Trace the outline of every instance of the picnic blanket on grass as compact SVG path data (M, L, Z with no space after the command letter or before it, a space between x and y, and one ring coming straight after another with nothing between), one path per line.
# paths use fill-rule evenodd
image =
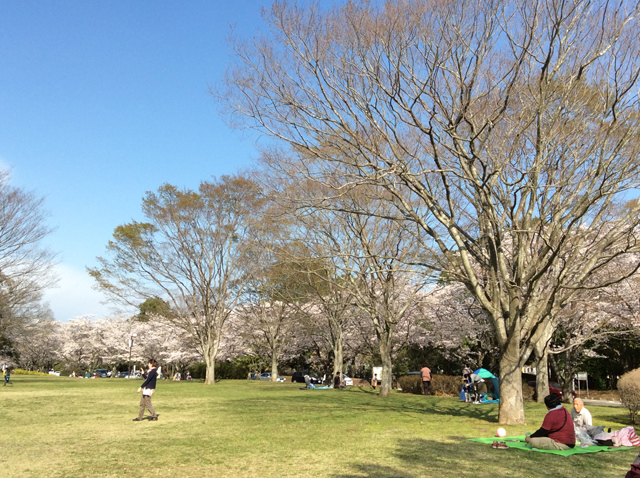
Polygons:
M525 441L525 435L518 436L499 438L474 438L468 440L481 443L490 444L496 441L505 442L509 448L517 449L527 451L531 451L554 454L564 456L568 456L577 454L581 454L601 452L608 452L624 450L634 450L638 447L624 447L612 448L605 446L597 446L593 445L588 447L581 448L577 444L573 449L565 450L551 450L533 449L529 447ZM508 440L519 440L517 441L510 441Z

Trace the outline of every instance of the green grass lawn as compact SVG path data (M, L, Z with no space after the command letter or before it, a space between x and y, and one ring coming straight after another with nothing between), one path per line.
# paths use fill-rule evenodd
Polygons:
M623 477L636 455L635 450L566 457L512 450L492 450L489 445L467 442L467 438L493 436L497 427L497 405L467 405L455 399L394 394L386 400L365 389L301 391L298 385L251 381L223 381L209 388L199 383L159 382L153 401L160 421L131 422L138 412L138 382L121 379L78 380L52 377L13 376L14 385L0 389L0 476L74 477L89 476L195 477L271 477L296 476L359 477L569 477L580 476ZM592 407L591 412L596 423L621 429L628 422L627 410ZM507 427L509 436L537 430L546 410L542 404L526 404L527 426Z

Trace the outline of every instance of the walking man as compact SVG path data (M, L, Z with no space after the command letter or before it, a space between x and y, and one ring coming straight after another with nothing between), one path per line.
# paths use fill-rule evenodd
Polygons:
M12 384L12 382L10 380L10 368L7 366L5 366L4 369L4 382L3 386L5 386L8 384Z
M140 402L140 408L138 417L132 420L135 421L142 421L145 409L146 407L151 415L150 420L157 422L158 418L152 405L151 398L156 388L156 381L157 377L156 364L154 360L150 359L148 363L148 373L145 381L137 391L138 393L142 392L142 396Z
M423 395L430 395L431 393L431 370L426 366L424 366L421 370L422 383L423 391Z

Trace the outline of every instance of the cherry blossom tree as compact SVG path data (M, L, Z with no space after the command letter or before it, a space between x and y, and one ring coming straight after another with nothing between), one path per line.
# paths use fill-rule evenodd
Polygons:
M18 358L17 365L26 370L37 370L44 371L54 367L55 364L60 360L60 356L59 352L61 344L61 339L59 331L60 327L60 323L50 319L45 319L23 325L19 332L14 338L14 343Z

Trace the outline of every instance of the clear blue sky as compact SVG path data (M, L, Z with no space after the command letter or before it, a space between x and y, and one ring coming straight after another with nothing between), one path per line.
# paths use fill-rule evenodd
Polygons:
M232 24L245 39L264 26L260 14L261 6L269 6L270 0L150 1L30 1L0 0L0 166L12 168L12 183L45 196L50 225L57 228L46 244L59 253L60 287L46 295L58 321L86 314L109 315L109 307L100 304L101 296L93 290L84 266L93 266L117 225L141 217L140 208L142 195L166 182L194 188L200 181L250 165L257 155L252 138L227 126L207 88L221 81L231 54L226 41Z

